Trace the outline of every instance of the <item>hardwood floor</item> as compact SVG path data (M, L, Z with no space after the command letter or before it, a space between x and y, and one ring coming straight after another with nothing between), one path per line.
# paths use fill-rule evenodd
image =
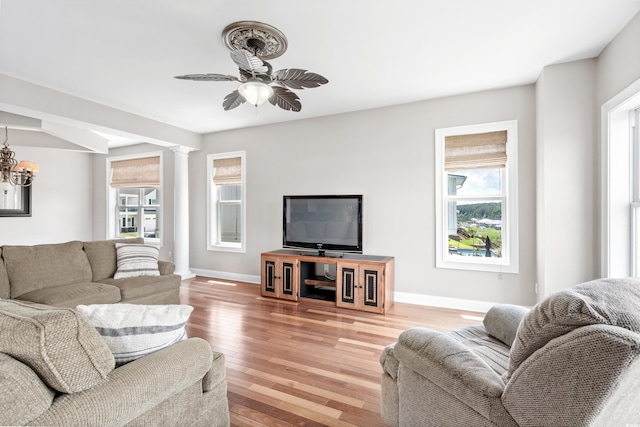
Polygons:
M214 350L225 353L231 426L384 426L379 410L381 369L378 361L383 348L394 341L403 330L416 326L440 330L450 330L481 322L482 314L398 303L385 315L338 309L331 303L319 301L287 302L260 297L259 285L198 277L182 282L181 301L194 307L187 329L188 335L206 339Z

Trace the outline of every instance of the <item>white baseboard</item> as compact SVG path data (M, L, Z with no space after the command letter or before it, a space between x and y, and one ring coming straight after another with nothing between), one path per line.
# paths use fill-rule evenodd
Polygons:
M251 275L234 273L220 271L210 270L191 268L191 271L197 275L200 275L206 277L222 279L256 284L261 284L260 276Z
M399 302L420 305L469 311L486 313L491 307L498 303L491 302L472 300L445 297L399 292L394 292L394 298L395 302Z
M174 274L177 274L181 276L181 280L185 280L190 279L195 277L196 275L195 273L191 271L181 272L175 271Z
M394 292L394 298L395 302L437 307L485 313L497 303L490 302L444 297L398 292ZM191 268L191 272L197 275L213 278L257 284L261 283L260 276L234 273L220 271Z

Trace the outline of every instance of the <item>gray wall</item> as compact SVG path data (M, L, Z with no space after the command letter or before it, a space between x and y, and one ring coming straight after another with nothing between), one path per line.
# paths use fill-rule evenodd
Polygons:
M535 264L535 164L535 136L534 85L471 94L365 111L207 135L204 140L203 151L190 154L191 224L191 268L260 276L259 253L281 247L282 219L282 195L287 194L364 194L364 252L370 254L395 256L396 261L395 283L397 292L476 300L530 304L534 302ZM519 126L519 150L520 274L503 274L435 269L434 132L436 128L509 120L517 119ZM246 149L247 155L247 254L206 251L206 154Z
M43 243L55 243L73 240L92 240L92 199L93 177L91 166L91 154L79 152L53 149L17 146L11 143L11 134L9 131L9 142L11 149L15 151L17 159L26 159L38 163L40 169L32 186L32 217L0 217L0 245L8 244L15 245L29 245Z
M597 243L599 239L598 220L598 176L596 172L598 165L595 91L596 73L596 60L592 59L545 67L537 83L537 172L537 277L540 288L538 299L562 289L597 277L599 273Z

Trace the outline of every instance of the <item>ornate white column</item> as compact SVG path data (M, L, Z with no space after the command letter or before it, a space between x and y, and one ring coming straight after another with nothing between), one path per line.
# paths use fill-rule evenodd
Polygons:
M174 261L176 268L175 273L180 275L184 279L195 277L189 268L189 197L188 174L188 155L191 150L190 148L181 146L170 147L175 154L174 171Z

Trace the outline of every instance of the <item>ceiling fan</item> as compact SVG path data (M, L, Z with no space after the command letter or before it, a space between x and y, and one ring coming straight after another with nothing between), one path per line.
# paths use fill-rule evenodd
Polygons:
M246 102L258 106L268 101L273 105L283 109L297 112L301 110L301 103L297 94L289 89L297 89L314 88L329 82L326 78L318 74L303 69L291 68L273 71L271 65L264 60L280 57L287 49L287 40L283 33L268 24L252 21L242 21L228 25L223 31L223 39L226 45L231 51L231 58L239 68L239 77L220 74L191 74L174 77L178 79L201 81L236 81L241 83L238 88L224 98L223 107L226 111L233 109Z

